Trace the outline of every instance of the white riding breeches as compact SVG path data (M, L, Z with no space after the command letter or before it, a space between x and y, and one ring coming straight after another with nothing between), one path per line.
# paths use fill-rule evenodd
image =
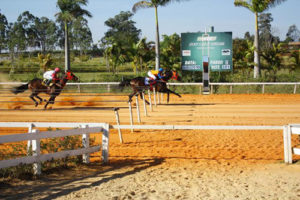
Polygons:
M146 74L154 80L156 80L156 76L151 73L151 71L150 71Z

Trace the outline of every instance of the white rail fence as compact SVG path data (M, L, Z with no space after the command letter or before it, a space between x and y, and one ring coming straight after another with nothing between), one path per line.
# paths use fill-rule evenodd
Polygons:
M292 138L292 134L295 134L300 136L300 125L293 124L291 125L285 126L284 135L284 159L285 163L292 163L293 161L293 154L298 155L300 155L300 148L293 147L292 141L291 136Z
M297 148L293 147L292 143L291 134L296 134L300 135L300 125L296 125L276 126L213 126L193 125L112 125L111 128L118 129L139 129L144 130L148 129L167 130L283 130L284 155L284 159L285 163L289 164L292 163L292 154L300 155L300 148Z
M264 95L265 91L265 86L270 85L290 85L294 86L293 89L293 93L296 94L297 92L297 87L299 87L300 83L300 82L250 82L230 83L214 83L210 83L211 88L211 92L213 92L214 85L215 86L228 86L230 89L230 94L234 93L233 92L233 86L251 86L255 85L263 87L262 88L262 92ZM117 85L120 83L118 82L88 82L84 83L67 83L67 85L72 85L77 86L79 93L81 90L81 86L88 85L105 85L107 86L107 90L109 93L111 89L111 85ZM199 86L200 90L200 94L203 86L202 82L197 82L199 83L168 83L169 86ZM18 82L0 82L0 85L12 85L25 84L25 82L22 83Z
M61 158L74 155L83 155L83 159L85 162L89 162L88 154L100 150L100 146L93 147L89 147L89 133L102 132L102 158L104 162L108 162L109 148L109 128L116 129L137 129L144 130L148 129L167 130L283 130L284 158L285 163L292 163L292 153L300 155L300 148L296 148L292 146L291 134L300 134L300 125L272 126L214 126L192 125L112 125L96 123L49 123L47 122L43 123L39 122L35 123L17 122L0 122L0 127L28 127L30 134L21 134L1 136L0 139L0 144L5 143L23 141L25 140L32 141L33 155L21 158L10 160L4 160L0 161L0 168L15 166L21 164L28 164L33 163L34 172L38 174L40 173L40 162L41 162L55 158ZM84 148L80 149L41 155L39 152L39 140L45 138L69 136L70 135L83 135L83 144ZM80 127L82 128L60 131L51 131L41 132L35 131L37 127L75 128Z
M83 155L83 163L90 163L90 154L98 151L101 149L100 146L96 146L90 147L89 142L89 137L90 133L97 133L102 132L102 158L103 162L108 162L109 134L109 125L104 123L100 124L101 123L37 123L15 122L0 122L0 127L28 127L28 133L0 136L0 144L12 142L28 141L27 151L32 150L32 156L28 156L9 160L0 160L0 168L3 168L15 166L22 164L33 164L34 174L41 174L41 163L49 160L63 158L70 156ZM40 139L69 136L73 136L74 135L82 135L82 140L83 148L72 150L67 150L54 153L45 154L41 154L40 149ZM77 128L75 129L62 130L54 131L49 131L39 132L38 127L49 128L49 127L60 128Z

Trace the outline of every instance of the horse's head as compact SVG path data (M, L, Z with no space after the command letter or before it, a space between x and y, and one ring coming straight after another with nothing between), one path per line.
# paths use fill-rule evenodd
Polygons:
M80 79L78 77L73 74L69 69L65 74L64 78L68 79L66 80L72 80L77 81Z
M176 80L179 81L181 80L181 78L176 71L166 70L165 73L165 81L169 80L170 79Z

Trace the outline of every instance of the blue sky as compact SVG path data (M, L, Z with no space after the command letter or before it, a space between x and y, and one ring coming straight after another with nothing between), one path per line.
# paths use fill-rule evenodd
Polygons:
M234 37L243 37L245 32L249 31L252 35L254 32L254 15L247 9L240 7L235 7L232 0L190 0L179 3L177 2L172 3L165 7L160 7L158 12L160 31L160 35L164 34L169 35L175 33L203 31L211 26L215 26L215 32L232 31ZM132 5L140 0L89 0L89 5L85 8L92 13L93 17L89 19L89 25L93 35L94 43L98 42L107 30L107 27L103 24L107 19L113 17L123 11L131 11ZM56 5L57 0L0 0L0 12L6 16L9 22L14 22L21 13L28 10L34 15L40 17L45 16L55 21L54 15L59 11ZM274 35L279 36L284 39L289 27L294 24L300 29L300 0L289 0L267 11L272 14L273 19L272 26ZM154 40L155 36L155 26L154 9L150 8L146 9L141 9L133 16L132 20L136 22L136 27L142 30L142 37L147 37L148 40Z

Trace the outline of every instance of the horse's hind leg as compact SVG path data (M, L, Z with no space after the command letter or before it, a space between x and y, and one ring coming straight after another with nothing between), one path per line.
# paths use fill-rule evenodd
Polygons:
M36 108L38 106L38 102L35 100L34 96L36 96L33 92L30 96L30 98L34 101L35 105Z

